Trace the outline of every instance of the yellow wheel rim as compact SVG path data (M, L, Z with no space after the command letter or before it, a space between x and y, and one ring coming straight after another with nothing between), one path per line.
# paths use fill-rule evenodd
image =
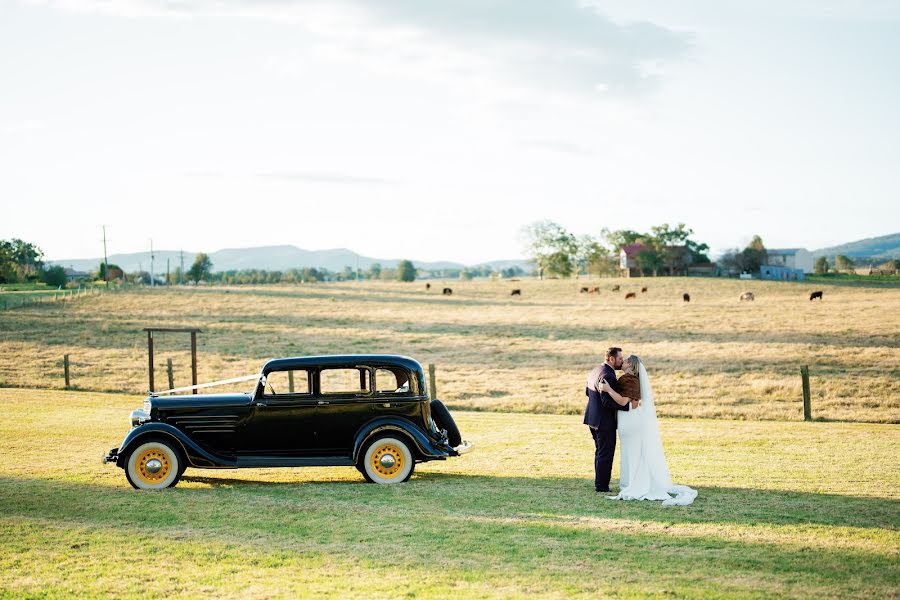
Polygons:
M159 484L169 476L172 466L169 455L165 451L154 448L143 451L138 457L135 464L138 477L145 483L149 485ZM148 470L148 463L153 460L157 460L162 466L154 473Z
M403 471L405 464L405 459L402 449L398 446L392 443L386 443L377 447L371 456L371 467L373 472L386 479L391 479L396 477ZM385 462L390 463L390 460L382 461L388 457L393 458L393 463L389 466L385 466Z

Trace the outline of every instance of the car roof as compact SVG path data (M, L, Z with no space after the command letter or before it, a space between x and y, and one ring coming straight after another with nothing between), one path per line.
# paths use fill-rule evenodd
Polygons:
M343 355L329 355L294 357L289 357L273 359L265 363L261 372L266 373L271 371L284 370L296 368L344 366L348 365L353 366L363 365L368 366L393 366L421 372L422 368L419 362L407 356L379 354L347 354Z

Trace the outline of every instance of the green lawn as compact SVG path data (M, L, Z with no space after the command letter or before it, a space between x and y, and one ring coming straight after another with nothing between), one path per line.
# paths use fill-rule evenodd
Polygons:
M100 454L119 443L127 428L127 412L141 403L138 396L0 388L0 596L145 596L426 598L539 596L544 597L893 597L900 586L900 425L706 420L661 420L673 479L700 489L694 506L663 509L658 503L618 503L596 495L592 488L592 441L577 416L488 413L456 413L465 437L477 444L474 453L448 462L421 464L411 482L398 486L367 485L353 468L188 471L177 489L156 493L132 492L119 468L100 465Z

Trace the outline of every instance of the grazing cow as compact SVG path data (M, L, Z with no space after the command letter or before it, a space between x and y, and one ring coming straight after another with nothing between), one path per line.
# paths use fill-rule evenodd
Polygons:
M521 289L513 289L510 295L513 296L521 296Z
M626 301L628 299L636 298L636 293L634 292L629 292L627 293L626 293L625 297Z
M589 292L589 288L587 287L581 287L579 293L587 293Z
M739 296L739 301L743 302L744 301L753 301L755 300L755 296L753 292L748 291L743 293Z
M690 295L687 293L683 293L683 301L686 302L690 302Z
M620 285L614 285L612 289L613 292L617 292L620 291Z
M595 286L597 287L591 287L589 291L589 293L598 293L599 295L600 290L599 286Z
M641 293L646 293L648 291L648 287L642 287L641 289Z
M426 290L430 290L431 289L431 285L430 283L426 283Z
M823 296L823 292L821 291L815 291L811 293L810 297L810 301L817 299L822 300Z
M452 295L452 289L450 288L443 288L442 294L445 295Z

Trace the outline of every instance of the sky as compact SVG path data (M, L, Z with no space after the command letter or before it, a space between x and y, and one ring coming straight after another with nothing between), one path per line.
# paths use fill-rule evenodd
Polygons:
M550 219L578 234L599 234L603 228L645 230L662 223L686 223L715 252L744 245L757 233L769 247L819 248L900 230L900 2L797 0L590 1L586 0L162 0L0 0L0 239L22 238L40 245L48 259L102 257L102 226L106 224L109 254L161 249L209 252L224 248L290 244L307 249L348 248L371 257L477 262L525 256L519 231L532 221Z

